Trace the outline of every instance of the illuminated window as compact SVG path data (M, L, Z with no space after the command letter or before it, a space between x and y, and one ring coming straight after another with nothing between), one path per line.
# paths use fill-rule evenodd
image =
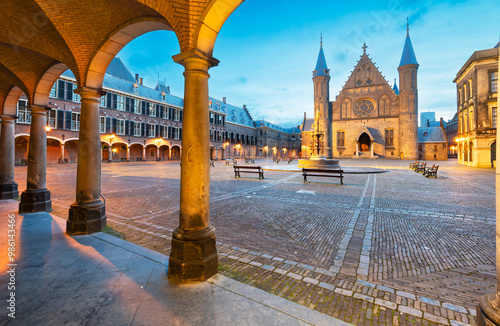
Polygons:
M119 119L117 120L116 133L119 135L124 135L125 133L125 120L121 119Z
M154 138L155 136L155 125L153 124L149 124L149 132L148 136L151 138Z
M20 123L31 123L31 114L27 107L27 101L23 100L19 100L18 102L17 109L17 115L18 117L17 122Z
M74 131L79 131L80 125L80 113L74 112L72 112L71 117L71 130Z
M141 136L141 122L135 122L134 120L134 136L139 137Z
M104 116L100 116L100 133L104 133L106 132L105 127L106 117Z
M53 129L56 129L57 115L57 110L55 109L50 109L47 113L47 126L49 126Z

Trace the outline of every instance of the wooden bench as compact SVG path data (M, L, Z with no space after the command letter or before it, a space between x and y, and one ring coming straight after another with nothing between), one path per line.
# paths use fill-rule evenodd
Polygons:
M234 159L225 159L225 164L226 166L231 165L235 165L236 163Z
M246 156L245 160L245 164L255 164L254 161L254 159L252 158L247 158Z
M240 174L241 173L258 173L259 175L259 179L264 179L264 173L263 169L259 166L250 166L234 165L235 178L237 177L241 177Z
M415 161L414 163L410 163L409 166L410 169L415 169L417 165L418 166L419 165L419 161Z
M313 176L318 177L333 177L340 178L341 183L343 186L343 170L337 169L334 170L330 169L317 169L303 168L302 171L304 179L304 183L308 182L307 181L307 177Z
M438 164L437 166L433 164L434 165L430 168L425 168L423 175L427 177L431 176L435 176L433 177L437 178L437 173L439 166Z
M426 167L427 162L426 164L426 162L423 163L418 165L414 170L417 172L424 172Z

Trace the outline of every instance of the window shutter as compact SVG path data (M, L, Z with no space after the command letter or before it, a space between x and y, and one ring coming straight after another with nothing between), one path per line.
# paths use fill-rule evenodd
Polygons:
M129 121L125 120L124 125L125 123L125 135L129 135Z
M63 129L67 130L71 130L71 117L72 113L71 111L67 111L65 112L66 116L66 119L65 128Z
M145 123L143 122L141 122L141 136L144 137L145 135L145 128L146 130Z
M183 110L180 110L180 122L184 121L183 120Z
M161 135L161 126L157 124L156 127L156 138L159 138Z
M58 94L57 98L60 99L64 99L65 91L65 82L62 80L58 80Z
M57 129L61 130L63 129L64 121L64 111L60 110L57 110Z
M173 138L172 135L173 128L169 126L168 127L168 139L172 139Z
M182 128L179 128L179 140L182 140Z
M161 117L160 114L160 105L158 104L156 104L156 117Z
M145 125L146 129L145 136L148 137L149 137L150 125L151 124L147 124Z
M142 115L146 115L146 106L147 102L143 101L142 102Z
M66 91L66 100L69 101L73 101L73 84L69 82L67 82L66 85L67 90Z
M172 113L172 109L170 106L168 109L168 120L173 120Z
M105 132L107 133L111 133L111 118L107 117L106 118L106 125Z
M117 120L116 118L112 118L112 122L111 126L112 128L111 133L116 133L117 131Z
M117 103L117 94L112 94L113 104L112 108L115 109L117 109L118 108Z

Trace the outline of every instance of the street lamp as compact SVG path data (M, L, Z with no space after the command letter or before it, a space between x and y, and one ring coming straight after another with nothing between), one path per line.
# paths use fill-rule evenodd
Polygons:
M47 132L50 132L51 131L51 127L50 126L46 126L45 128Z

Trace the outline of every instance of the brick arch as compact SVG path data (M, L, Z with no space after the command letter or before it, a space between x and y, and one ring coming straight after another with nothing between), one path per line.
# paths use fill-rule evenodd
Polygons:
M3 114L12 115L16 115L17 111L17 104L22 94L24 93L22 89L16 86L12 86L10 90L5 98L5 100L3 103Z
M85 86L98 89L102 88L102 84L105 72L113 59L125 45L137 37L149 32L159 30L167 30L174 31L168 21L162 18L152 17L143 17L141 18L134 19L116 28L102 44L92 58L85 78Z
M51 89L53 85L61 74L69 68L63 63L55 63L51 66L50 66L40 79L36 87L33 99L33 103L36 105L46 105L48 102Z
M196 48L211 56L213 54L213 50L217 36L222 26L227 19L244 0L211 0L207 5L200 20L200 24L194 35L194 44Z
M25 93L28 98L30 93L28 88L21 79L20 79L10 70L2 64L0 62L0 89L2 94L0 95L3 103L5 101L14 86L20 89Z

